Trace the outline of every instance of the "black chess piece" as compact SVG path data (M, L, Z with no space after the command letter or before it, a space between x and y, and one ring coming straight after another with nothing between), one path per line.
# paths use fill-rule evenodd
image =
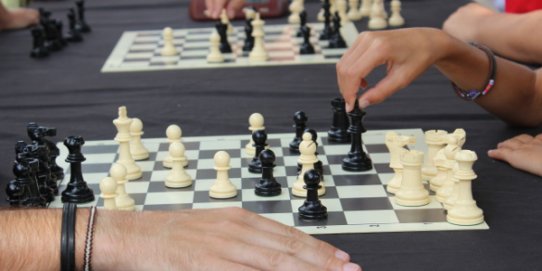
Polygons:
M53 20L54 26L56 27L57 31L57 40L61 45L63 47L67 46L68 44L67 40L65 39L63 31L63 23L59 20Z
M305 25L301 27L301 31L303 36L303 42L300 46L300 54L302 55L315 54L315 50L313 46L310 42L311 30L311 28Z
M77 29L76 24L76 16L74 11L73 8L68 11L67 17L69 22L69 28L68 35L66 38L67 41L72 42L79 42L83 41L83 38L81 32Z
M48 144L46 144L44 137L52 132L48 129L50 128L40 126L35 123L29 123L27 126L27 133L32 142L36 147L37 150L40 150L37 152L39 163L39 167L38 178L42 184L52 190L53 195L58 195L58 188L57 179L56 175L52 172L51 163L51 150ZM54 132L56 136L56 129Z
M331 37L329 41L329 48L346 48L347 46L345 41L340 31L341 26L340 17L338 13L337 11L333 19L333 31Z
M351 112L347 113L349 118L350 125L347 131L351 136L351 147L350 151L347 155L347 157L343 158L342 164L342 168L347 171L366 171L372 169L372 164L371 160L364 151L362 147L362 133L366 132L366 130L362 124L362 119L366 113L359 108L357 101L356 102L354 108Z
M87 33L91 32L91 28L86 21L85 16L85 4L84 0L80 0L75 2L76 4L78 24L79 29L81 33Z
M220 38L220 51L223 53L232 53L232 50L230 45L228 41L228 37L227 32L228 26L229 25L218 22L215 27L216 27L217 33L219 34Z
M254 140L255 151L255 155L249 164L248 168L249 172L256 173L262 173L262 165L260 159L259 161L259 156L261 152L265 149L267 137L265 130L258 130L253 132L252 136L253 142Z
M42 27L33 27L31 31L32 36L33 40L33 46L30 55L33 58L43 58L48 56L49 55L49 51L45 45L45 35L44 31Z
M306 115L303 111L299 111L295 112L293 117L294 123L293 127L295 127L295 138L290 142L289 147L290 152L295 154L300 152L299 151L299 144L301 143L302 139L303 132L305 131L306 127L306 123L308 119Z
M334 98L331 102L333 113L333 120L332 125L328 131L328 141L338 143L346 143L350 142L350 136L347 131L349 124L348 117L345 108L345 102L343 98Z
M36 170L32 170L33 172L31 178L35 179L35 183L37 184L39 192L42 198L49 202L53 201L55 196L54 189L51 185L51 177L50 172L47 161L48 157L48 152L45 146L40 146L37 142L33 141L31 144L27 144L22 141L17 144L26 144L22 153L24 159L31 160L36 159Z
M31 157L26 143L22 141L18 141L15 146L16 158L13 165L13 174L15 175L15 179L10 181L6 189L6 193L8 197L8 202L13 206L38 207L43 207L47 205L47 200L40 191L37 175L39 164L38 159Z
M298 37L303 37L303 33L302 31L303 27L307 26L307 13L304 9L299 15L300 19L300 26L296 35Z
M277 182L273 175L273 170L275 166L274 162L276 158L274 153L271 149L267 149L260 152L259 159L261 163L262 171L262 177L259 181L255 186L255 194L261 196L267 197L280 195L282 191L281 188L281 184Z
M42 127L44 130L42 140L49 150L49 167L53 176L56 181L61 181L64 177L64 169L56 164L56 158L60 155L60 151L54 142L50 141L46 137L55 137L57 132L56 128Z
M253 49L254 43L254 37L252 36L253 28L252 23L253 19L251 18L247 18L245 22L245 26L244 28L245 34L245 38L243 48L242 47L243 52L249 52Z
M330 26L331 22L331 14L330 9L331 5L329 0L324 0L322 6L323 11L324 9L324 26L319 39L322 40L329 40L331 37L332 31Z
M66 188L62 193L62 202L83 203L94 201L94 192L87 185L83 178L81 163L86 160L86 159L81 152L81 148L84 143L84 139L79 136L69 136L64 141L64 145L69 149L69 154L65 161L70 163L70 180Z
M321 177L316 170L309 170L303 176L305 184L304 188L307 190L307 197L302 206L298 208L300 218L308 220L322 220L327 218L327 209L321 202L318 197L318 190L320 187L320 183Z

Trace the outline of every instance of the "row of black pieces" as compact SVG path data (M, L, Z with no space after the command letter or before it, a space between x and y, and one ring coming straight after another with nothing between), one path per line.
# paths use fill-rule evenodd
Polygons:
M40 15L40 24L32 29L31 32L33 39L33 44L30 56L34 58L42 58L47 56L52 52L59 51L68 45L68 42L79 42L83 41L83 33L87 33L91 32L91 28L85 20L85 9L83 0L76 1L76 11L73 8L69 9L67 16L69 24L69 28L67 36L64 36L63 27L63 23L59 20L50 17L52 13L41 8L39 9Z
M329 48L346 48L346 43L340 32L341 24L341 20L338 12L335 12L333 17L330 10L331 5L329 0L324 0L322 6L323 11L324 9L324 26L319 38L322 40L329 40ZM333 26L330 24L333 23Z
M18 141L15 146L15 150L16 156L13 167L13 172L16 178L9 181L6 187L7 201L13 206L36 207L43 207L53 200L59 193L58 189L59 183L64 179L64 170L56 164L56 159L60 153L56 145L47 138L56 136L56 129L37 125L36 123L29 123L27 126L27 132L32 142L28 144L23 141ZM67 189L62 192L62 200L71 202L80 203L91 201L94 199L94 195L83 180L80 168L80 161L79 164L79 172L76 165L71 163L71 179ZM70 150L70 155L66 161L71 162L75 156L79 160L84 161L79 146L79 155L70 148L74 137L70 137L66 139L65 144Z

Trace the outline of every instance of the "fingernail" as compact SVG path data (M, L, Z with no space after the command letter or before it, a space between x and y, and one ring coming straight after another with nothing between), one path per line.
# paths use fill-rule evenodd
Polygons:
M342 270L345 271L361 271L361 267L359 265L352 263L348 263L344 265Z
M346 261L349 261L350 259L350 258L349 254L343 251L339 250L337 250L335 255L338 259Z
M368 101L364 99L363 99L359 101L359 107L362 109L366 109L370 105L369 101Z

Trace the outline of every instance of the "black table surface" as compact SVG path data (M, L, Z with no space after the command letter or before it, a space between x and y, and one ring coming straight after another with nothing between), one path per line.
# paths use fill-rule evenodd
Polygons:
M265 115L268 132L292 132L292 113L298 110L304 110L309 117L309 126L321 131L328 130L332 117L329 101L338 94L334 65L313 65L249 68L188 70L103 74L100 69L123 31L160 29L166 26L177 28L208 27L211 23L192 22L188 16L188 1L162 0L87 0L87 18L94 30L86 36L84 43L72 45L46 59L36 60L30 58L31 36L28 30L0 33L0 166L1 204L5 205L4 186L13 177L11 170L14 157L14 145L17 140L27 140L25 126L30 121L58 128L58 141L69 135L82 135L87 140L112 139L117 132L111 122L116 117L118 105L127 105L130 115L144 120L146 138L164 137L165 128L172 123L181 124L184 136L246 134L248 116L255 111ZM534 134L542 129L521 129L508 126L472 103L456 98L447 80L434 69L430 69L408 87L382 104L368 108L365 124L369 130L411 128L455 130L463 127L467 132L467 141L464 148L478 152L478 160L474 167L479 177L473 182L473 192L491 230L475 231L345 234L316 236L351 253L353 260L368 270L542 270L542 206L542 179L514 169L506 164L488 159L486 152L502 140L523 132ZM440 27L447 16L466 1L403 0L403 15L410 27ZM66 10L74 4L70 1L45 1L32 4L51 10L55 18L65 19ZM320 1L306 1L310 20L314 22ZM379 68L368 79L373 83L385 73ZM285 23L283 19L267 20L268 24ZM366 30L365 21L357 24L359 30Z

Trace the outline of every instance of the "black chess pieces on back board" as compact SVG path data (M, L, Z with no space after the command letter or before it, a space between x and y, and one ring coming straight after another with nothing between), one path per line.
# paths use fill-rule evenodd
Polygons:
M315 54L315 50L313 46L310 42L311 30L311 28L305 25L301 27L301 30L303 38L303 42L300 46L300 54L303 55Z
M303 111L298 111L296 112L295 112L293 117L294 123L293 127L295 128L295 135L294 139L290 142L289 147L290 152L295 154L299 153L299 144L301 143L302 139L303 132L305 131L306 127L306 123L308 119L306 115Z
M331 38L332 30L330 25L331 23L331 13L330 9L331 7L330 0L324 0L322 6L323 11L324 9L324 26L319 38L321 40L328 40Z
M221 53L232 53L232 50L228 40L227 30L229 25L218 22L215 27L220 37L220 45L219 50L220 48Z
M347 155L347 157L343 158L342 165L342 169L349 171L366 171L372 169L372 161L364 151L362 147L362 133L366 132L366 130L362 124L362 119L366 113L359 108L357 100L354 107L354 108L351 112L347 113L349 118L350 125L347 131L351 136L351 147L350 151Z
M80 27L77 27L77 20L75 12L73 8L68 11L67 17L69 22L69 27L68 34L66 38L67 41L72 42L79 42L83 41L83 37L80 31Z
M64 141L64 145L69 149L69 154L65 161L70 163L70 180L66 189L62 193L62 202L83 203L94 201L94 192L87 185L83 178L82 171L82 167L81 163L86 160L81 151L81 148L84 143L84 139L79 136L69 136Z
M245 34L245 38L243 48L242 47L243 52L249 52L253 49L254 43L254 37L252 36L253 28L252 24L253 18L248 18L248 16L245 22L245 26L244 28Z
M302 206L298 208L300 218L308 220L322 220L327 218L327 209L321 202L318 197L318 190L320 187L320 183L321 177L316 170L312 169L306 172L303 176L305 184L304 188L307 190L307 197Z
M349 124L348 117L345 108L345 102L343 98L336 98L331 101L333 115L333 119L332 124L328 133L328 141L338 143L349 143L351 138L347 131Z
M345 41L343 37L342 36L340 29L341 29L341 19L338 12L336 12L334 17L333 20L333 28L331 36L329 40L329 48L346 48L347 46Z
M76 4L77 13L78 17L77 16L78 22L77 27L78 27L81 33L87 33L91 32L91 28L86 21L85 16L85 4L84 0L79 0L75 2Z
M307 26L307 14L306 10L304 10L299 14L300 22L299 28L296 34L296 37L303 37L303 35L302 31L303 27Z
M45 33L42 27L36 27L32 28L31 33L33 39L33 43L32 48L30 55L33 58L43 58L48 56L49 54L49 49L46 47L45 42Z
M248 167L249 172L256 173L262 173L262 164L259 158L261 152L265 149L267 137L265 130L257 130L252 133L252 138L254 142L255 150L255 155L249 164Z
M276 158L274 153L271 149L267 149L260 152L259 159L261 163L262 171L262 177L259 181L255 186L255 194L261 196L267 197L280 195L282 191L281 188L281 184L277 182L273 174L273 170L275 166L274 162Z

